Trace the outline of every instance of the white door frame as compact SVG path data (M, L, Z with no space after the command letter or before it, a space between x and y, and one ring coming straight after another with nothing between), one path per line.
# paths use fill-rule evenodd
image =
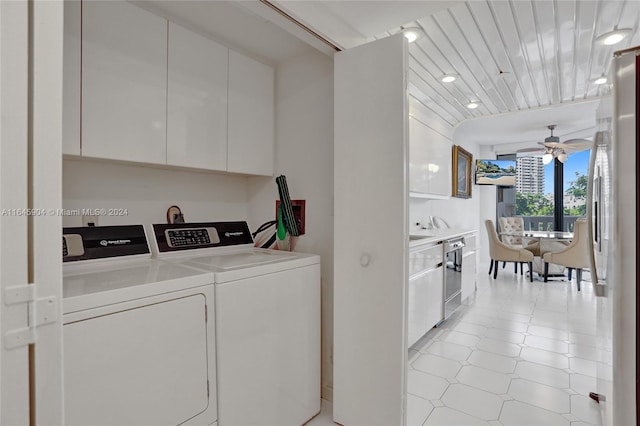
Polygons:
M32 208L46 213L32 216L29 224L30 236L30 281L36 284L36 299L42 312L37 315L36 320L42 323L37 329L32 362L32 379L35 384L33 391L32 411L35 416L35 424L64 424L63 407L62 314L62 219L59 213L62 207L62 156L63 70L64 6L63 1L39 1L31 1L31 19L30 23L32 42L31 90L30 191Z
M27 208L28 131L28 4L24 2L0 2L0 112L2 119L0 123L0 209L2 213L0 217L0 319L2 342L0 349L0 424L24 425L29 423L29 367L28 346L14 347L7 340L8 333L28 328L28 306L23 303L9 303L7 288L28 284L28 223L26 215L20 215L21 209Z
M58 214L61 207L62 123L63 3L59 1L0 2L0 111L2 115L0 138L0 207L4 210L0 220L0 314L2 321L2 343L0 351L0 424L63 424L62 335L61 218Z

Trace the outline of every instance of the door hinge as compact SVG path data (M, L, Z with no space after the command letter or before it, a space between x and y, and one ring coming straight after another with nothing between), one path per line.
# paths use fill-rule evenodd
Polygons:
M21 304L28 304L28 327L10 330L5 334L4 344L6 349L12 349L32 344L36 342L36 331L37 327L48 324L57 322L58 304L57 298L53 296L41 298L36 298L36 287L33 283L28 285L13 286L5 289L4 298L5 305L9 306Z

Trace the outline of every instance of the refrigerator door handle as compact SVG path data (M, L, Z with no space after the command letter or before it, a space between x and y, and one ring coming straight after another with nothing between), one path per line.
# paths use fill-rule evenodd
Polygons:
M597 294L597 287L598 281L595 257L594 248L594 200L594 185L596 179L594 175L598 145L598 141L602 138L598 131L594 138L590 156L587 180L587 206L586 213L589 247L589 257L590 271L595 294Z

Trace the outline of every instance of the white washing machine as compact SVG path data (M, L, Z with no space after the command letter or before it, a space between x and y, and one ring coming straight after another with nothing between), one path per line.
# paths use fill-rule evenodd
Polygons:
M152 259L143 226L64 228L63 235L63 340L65 425L217 425L217 413L213 273Z
M203 223L153 225L153 229L158 257L213 272L215 276L216 318L216 348L218 396L218 420L220 425L301 425L320 412L320 257L314 255L254 248L252 238L246 222L213 222Z

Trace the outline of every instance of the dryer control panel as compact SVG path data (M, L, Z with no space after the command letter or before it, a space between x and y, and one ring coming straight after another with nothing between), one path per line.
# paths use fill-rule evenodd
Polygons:
M252 244L254 243L251 233L246 222L242 221L236 222L214 222L192 223L154 224L153 227L154 236L160 253L182 250L196 249L201 248L217 247Z
M150 254L146 236L142 225L127 225L125 226L107 226L63 228L62 245L62 254L63 262L100 259L133 255Z

